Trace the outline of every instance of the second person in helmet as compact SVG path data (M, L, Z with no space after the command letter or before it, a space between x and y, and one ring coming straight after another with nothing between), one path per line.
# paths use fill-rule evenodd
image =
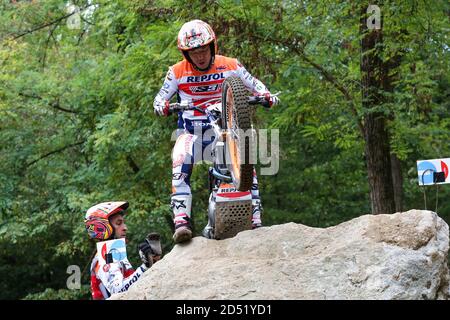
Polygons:
M196 105L214 98L221 98L223 81L229 76L237 76L254 95L263 96L269 101L270 106L277 104L278 100L276 96L272 96L264 84L250 74L238 60L217 54L217 40L213 29L206 23L200 20L193 20L184 24L178 33L178 48L182 53L185 59L170 67L168 71L162 87L154 100L155 113L161 116L167 116L169 112L169 101L177 93L178 101L185 100L191 101ZM206 115L194 110L187 110L179 113L178 122L179 134L172 153L173 166L171 206L173 213L175 232L173 238L176 243L187 241L192 238L191 223L191 210L192 196L190 184L190 178L194 161L212 141L203 139L202 133L211 128L209 121ZM261 213L262 209L257 182L256 172L254 176L252 191L253 216L252 223L254 228L261 226ZM202 109L208 106L203 104Z
M126 291L132 285L139 279L142 274L161 258L161 253L158 233L151 233L138 247L138 252L143 263L137 270L133 269L127 258L118 262L108 263L100 265L98 251L91 263L91 292L93 300L101 300L109 298L112 294ZM89 208L85 216L85 227L88 233L89 237L95 241L105 241L115 239L126 239L127 231L127 227L125 223L125 215L128 209L129 203L124 201L117 201L115 202L105 202L97 204Z

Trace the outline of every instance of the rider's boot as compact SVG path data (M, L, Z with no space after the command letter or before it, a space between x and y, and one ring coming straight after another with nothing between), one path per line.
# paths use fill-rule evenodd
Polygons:
M260 199L252 199L252 229L256 229L257 228L262 227L262 222L261 217L263 209L262 210L262 205Z
M173 216L174 220L175 230L173 237L174 243L180 243L188 241L192 238L191 216L191 212L192 194L173 194L171 198L171 207L173 211Z

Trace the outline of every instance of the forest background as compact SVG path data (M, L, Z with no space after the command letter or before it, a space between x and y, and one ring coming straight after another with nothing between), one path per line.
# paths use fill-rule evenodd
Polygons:
M416 160L450 158L449 55L449 5L447 1L373 1L206 0L196 1L83 0L9 1L2 0L0 6L0 270L4 276L0 286L0 299L89 299L89 268L94 246L88 239L83 222L85 211L96 203L115 200L130 201L128 218L129 240L128 254L133 265L140 264L135 246L152 230L161 233L166 254L173 246L169 224L170 210L172 132L176 126L176 117L156 117L151 106L169 67L183 58L176 47L176 37L182 24L193 19L201 19L209 23L216 32L220 54L238 58L248 70L274 92L281 91L281 104L270 110L257 110L257 127L279 131L279 169L276 175L259 175L260 190L264 207L263 222L265 226L293 222L315 227L332 226L364 214L391 213L416 208L434 210L450 223L450 189L449 185L419 187ZM198 236L205 224L208 196L207 163L194 168L192 180L195 232ZM69 290L66 285L70 265L80 266L82 283L80 290Z

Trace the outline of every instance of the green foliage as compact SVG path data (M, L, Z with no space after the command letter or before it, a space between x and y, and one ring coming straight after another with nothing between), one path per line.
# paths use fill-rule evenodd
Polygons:
M59 289L59 290L48 288L44 291L39 293L27 295L23 300L85 300L89 298L91 294L90 291L90 286L86 285L80 288L80 290Z
M358 126L368 112L361 108L359 15L362 4L356 2L227 0L212 1L74 0L79 7L92 7L78 29L69 28L66 20L66 0L0 3L0 243L0 271L8 276L0 285L0 299L88 299L89 261L95 245L88 241L83 224L84 213L92 205L107 200L126 200L131 203L127 221L129 232L129 256L133 265L140 263L135 247L149 231L162 233L165 253L173 247L168 223L171 170L172 131L175 127L175 119L154 117L152 105L168 67L182 58L175 45L178 30L185 21L198 18L209 22L217 32L220 54L238 58L251 73L266 83L272 92L282 91L281 105L271 110L258 110L258 127L280 129L280 171L274 176L259 176L265 225L292 221L318 227L327 227L370 212L363 140ZM401 160L404 180L404 209L423 208L423 190L427 192L429 210L436 202L435 188L418 188L415 160L450 156L449 65L447 2L437 1L431 6L422 1L381 1L384 43L380 51L385 64L400 59L391 70L395 90L382 92L384 102L378 111L388 116L392 152ZM208 196L206 176L207 164L195 167L192 179L195 230L198 235L205 223ZM71 291L65 288L68 265L79 265L83 272L83 289ZM450 197L450 189L443 185L440 189L438 213L450 222L450 205L441 199Z

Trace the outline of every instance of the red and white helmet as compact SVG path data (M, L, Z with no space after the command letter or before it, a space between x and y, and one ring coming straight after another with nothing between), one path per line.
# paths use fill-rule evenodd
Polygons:
M183 25L180 30L178 36L178 49L181 51L185 51L194 49L203 46L213 43L214 47L214 54L218 53L217 52L217 42L215 34L212 28L205 22L197 19L188 22Z
M215 56L218 51L217 42L215 34L213 30L206 22L199 20L193 20L184 24L181 28L178 35L178 48L182 53L186 60L190 62L193 67L198 70L203 71L207 70L214 62ZM194 64L189 55L188 52L190 50L209 45L211 52L211 59L207 68L205 69L200 69Z
M113 236L114 230L112 226L109 221L109 219L111 216L119 213L124 214L129 205L129 202L118 201L120 202L108 202L100 203L88 209L85 218L85 226L87 231L89 235L92 239L103 240L107 240Z

